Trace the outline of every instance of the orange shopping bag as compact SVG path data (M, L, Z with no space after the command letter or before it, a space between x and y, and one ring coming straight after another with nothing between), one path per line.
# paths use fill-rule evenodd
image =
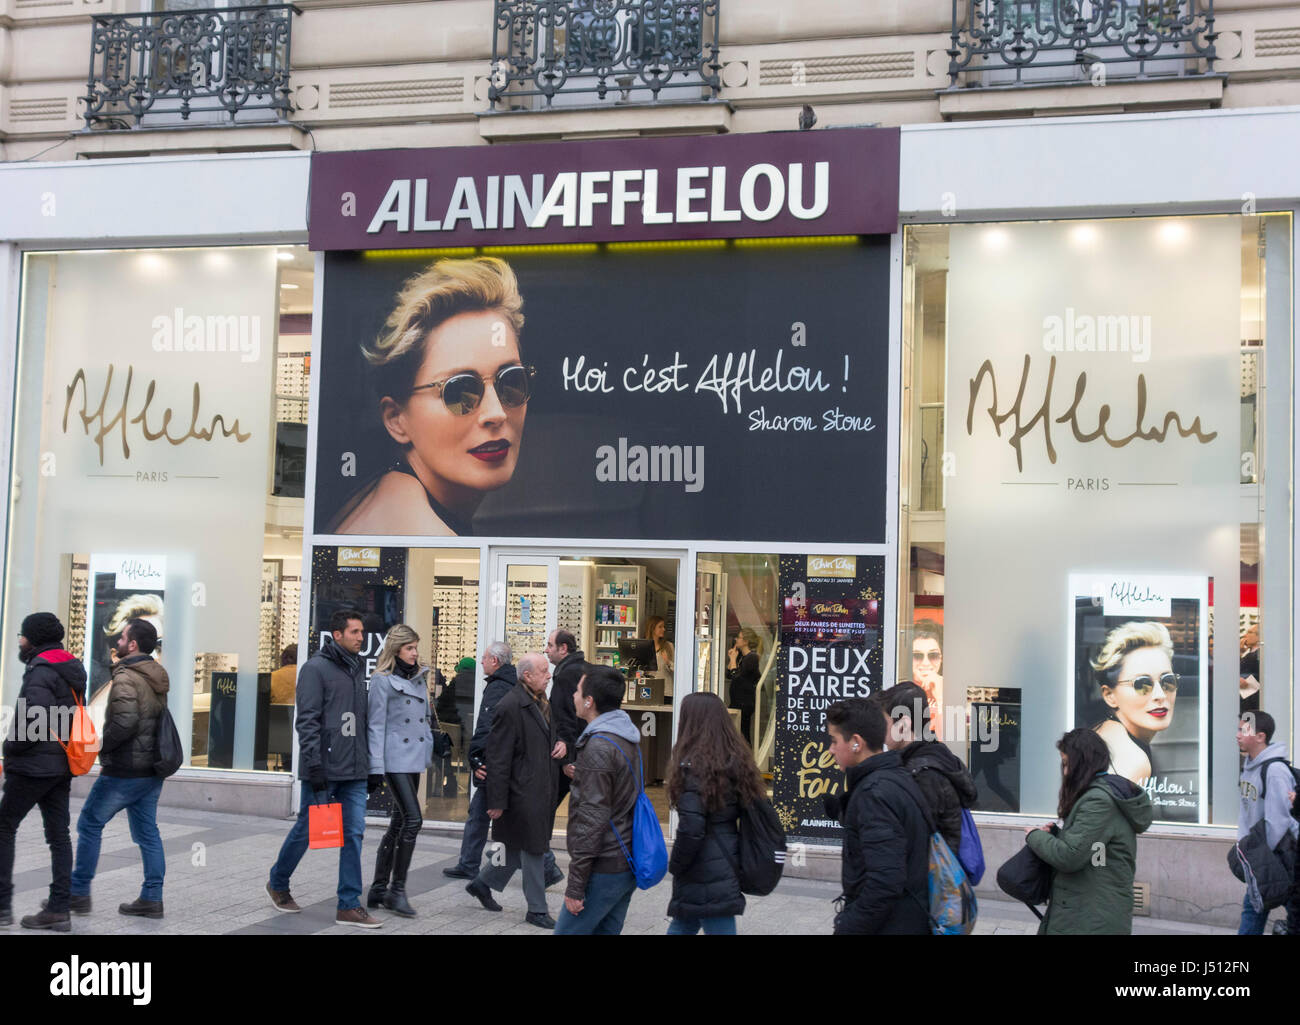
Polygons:
M338 802L333 803L313 804L309 806L309 849L320 849L341 848L343 843L342 805Z

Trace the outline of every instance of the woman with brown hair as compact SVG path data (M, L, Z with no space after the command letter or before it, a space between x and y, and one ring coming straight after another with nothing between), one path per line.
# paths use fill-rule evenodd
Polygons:
M650 616L647 620L645 637L654 642L657 665L657 674L665 680L664 697L672 697L675 663L673 644L666 637L666 620L660 616Z
M668 869L673 877L673 894L667 911L672 918L667 933L675 934L736 934L735 918L746 908L739 877L740 852L739 819L742 807L766 795L765 787L748 746L741 738L719 696L697 692L682 699L678 740L670 757L668 792L670 804L678 813L678 828Z

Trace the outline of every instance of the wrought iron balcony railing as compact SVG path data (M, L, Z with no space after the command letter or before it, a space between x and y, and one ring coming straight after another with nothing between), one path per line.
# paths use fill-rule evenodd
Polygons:
M195 112L215 112L233 119L240 111L265 110L282 119L291 111L289 93L291 21L298 9L293 4L93 16L92 45L84 116L88 127L138 127L148 115L178 114L185 121Z
M493 54L489 97L494 107L507 103L516 109L533 104L528 98L545 97L545 106L552 107L557 96L602 101L612 94L617 102L630 103L659 100L661 92L672 90L675 97L689 99L716 98L721 85L718 43L718 0L496 0Z
M1126 80L1212 74L1216 57L1213 0L953 0L948 89L1071 82L1103 83L1109 78Z

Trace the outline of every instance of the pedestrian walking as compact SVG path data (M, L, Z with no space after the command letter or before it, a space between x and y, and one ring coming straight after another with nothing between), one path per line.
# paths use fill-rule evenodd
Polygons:
M552 684L549 699L555 720L558 738L566 745L568 764L572 764L576 750L576 742L585 725L575 711L575 695L578 684L587 669L584 652L577 648L576 638L568 631L559 628L549 635L545 651L548 659L553 666ZM548 850L546 857L546 884L548 888L562 881L565 875L557 866L553 851ZM557 811L569 793L571 774L563 770L559 775L556 802Z
M369 791L386 780L392 800L390 823L378 848L374 877L366 903L369 908L383 907L403 917L416 917L406 895L406 881L422 821L418 792L421 774L433 763L432 714L429 706L428 667L419 665L419 635L404 623L389 629L369 686L368 707Z
M155 624L144 618L129 619L116 642L116 654L99 757L101 771L79 815L76 859L71 878L71 910L83 915L91 910L91 886L97 870L104 826L121 810L127 813L131 838L140 848L143 865L143 884L137 900L119 905L120 914L158 919L164 917L163 890L165 871L164 849L157 824L157 807L165 779L155 774L160 717L167 706L169 678L161 663L153 657L159 639Z
M1288 835L1294 839L1300 830L1300 824L1293 818L1291 793L1295 787L1295 779L1288 764L1285 742L1275 741L1276 721L1268 712L1247 712L1241 718L1237 735L1238 748L1245 757L1239 782L1240 802L1237 830L1238 841L1243 840L1262 819L1267 851L1276 851ZM1240 935L1263 935L1269 914L1268 909L1256 911L1251 903L1249 889L1245 897L1238 931ZM1294 886L1286 903L1287 932L1293 935L1300 934L1300 888Z
M841 806L844 835L841 872L843 889L834 923L834 934L905 934L929 934L928 893L930 823L922 794L903 767L900 752L884 750L887 720L876 702L863 698L852 698L832 704L825 715L832 756L845 774L846 798Z
M1110 935L1131 933L1137 836L1149 827L1154 816L1150 798L1141 787L1120 775L1110 773L1111 753L1106 743L1094 729L1082 728L1067 732L1056 745L1061 755L1061 783L1057 811L1062 824L1056 833L1049 824L1027 830L1026 842L1035 854L1054 869L1047 912L1039 928L1039 935Z
M710 693L695 693L682 698L678 740L669 759L668 797L678 814L678 825L669 865L673 881L668 913L671 917L668 935L736 934L736 918L746 907L739 876L741 807L766 796L766 790L748 745L743 741L720 697Z
M361 906L362 880L361 855L369 780L368 709L364 664L359 654L365 637L361 613L342 609L330 616L331 635L303 666L298 676L296 725L299 739L299 777L302 782L300 812L271 869L266 890L276 910L293 914L302 911L290 893L290 878L309 846L309 814L312 803L341 803L344 842L339 854L336 924L368 929L380 928L382 923Z
M575 712L585 727L576 740L576 759L564 769L571 781L566 836L570 862L564 905L556 926L556 935L616 935L621 933L630 901L637 884L623 847L632 843L634 809L640 792L640 731L621 707L627 680L612 667L591 665L580 679L574 695Z
M493 857L466 889L488 910L501 911L490 890L503 891L515 871L522 868L528 923L549 930L556 926L546 905L544 856L551 842L559 761L565 757L567 747L558 739L545 690L550 676L548 660L540 653L528 653L519 660L519 684L497 703L486 747L487 773L485 788L493 839L504 847L504 858Z
M40 913L22 918L23 928L71 931L69 907L73 854L69 826L69 801L72 773L61 741L70 741L71 724L78 700L84 703L87 677L83 665L61 646L65 629L54 614L41 612L25 617L18 640L18 657L25 665L14 716L3 744L3 794L0 798L0 927L12 925L13 870L16 832L20 823L35 806L40 808L46 842L50 850L52 874L47 904Z
M908 682L877 692L875 698L889 720L885 742L887 750L899 752L903 769L910 774L920 790L939 831L952 852L959 852L961 845L963 808L973 808L978 795L978 790L968 770L946 745L934 739L929 698L925 690L916 683Z
M473 779L474 790L469 805L457 865L443 869L444 876L469 880L477 879L491 823L489 818L485 785L487 774L486 750L496 708L502 698L518 686L516 667L512 663L511 645L497 640L486 646L480 660L486 675L484 688L474 732L466 752ZM458 665L458 679L464 670Z

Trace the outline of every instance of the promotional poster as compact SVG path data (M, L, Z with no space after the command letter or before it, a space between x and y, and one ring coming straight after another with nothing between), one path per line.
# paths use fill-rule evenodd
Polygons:
M118 555L96 554L91 556L89 571L90 603L83 646L88 677L87 704L96 722L102 722L106 709L113 664L117 661L116 646L127 621L133 618L147 619L158 631L158 643L153 656L161 660L164 646L164 596L166 577L166 558L155 555Z
M1073 686L1072 727L1085 726L1096 729L1112 753L1111 769L1147 789L1158 821L1205 823L1204 783L1207 771L1206 704L1208 689L1202 682L1202 667L1207 666L1207 614L1210 578L1103 574L1071 574L1070 581L1072 616L1069 648Z
M817 839L838 838L841 826L825 813L824 798L843 795L844 779L830 752L829 737L824 728L826 708L840 699L871 696L881 686L882 646L881 614L884 586L884 561L882 557L781 555L780 562L781 622L775 713L776 720L773 803L789 836Z
M589 245L487 255L326 254L316 506L320 529L337 535L491 536L529 538L739 539L757 541L884 542L886 456L889 239L876 236L787 246L718 240L665 246Z

